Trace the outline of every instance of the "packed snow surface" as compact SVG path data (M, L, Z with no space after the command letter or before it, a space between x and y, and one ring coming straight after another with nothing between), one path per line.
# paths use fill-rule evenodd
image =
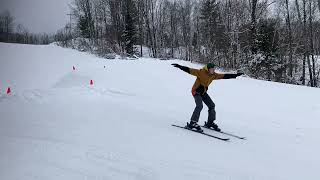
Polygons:
M214 81L208 92L216 104L217 122L222 130L246 137L247 141L230 137L229 143L171 126L171 124L184 125L189 120L195 105L190 91L195 77L172 67L171 62L201 69L201 65L178 60L163 61L149 58L143 58L136 60L109 60L101 59L85 53L52 45L43 46L8 44L0 43L0 180L7 180L178 180L302 180L318 180L320 163L320 89L255 80L247 77L240 77L236 79ZM207 117L207 110L205 106L198 124L203 124ZM205 132L222 137L229 137L206 129ZM11 87L11 93L6 95L7 87ZM90 85L92 79L94 84Z

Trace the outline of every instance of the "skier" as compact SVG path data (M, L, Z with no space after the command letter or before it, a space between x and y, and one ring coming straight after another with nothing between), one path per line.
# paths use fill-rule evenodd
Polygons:
M175 67L181 69L181 70L186 72L197 77L197 78L192 88L192 94L194 98L196 105L196 106L192 115L190 123L187 123L187 128L192 129L196 129L196 130L201 132L203 131L199 125L198 124L199 119L201 111L203 107L203 102L207 105L208 109L208 119L204 126L220 132L222 130L213 122L217 119L216 118L215 104L207 93L208 87L213 80L226 79L236 78L237 77L243 75L243 73L231 74L220 74L215 72L215 65L212 63L210 63L206 65L201 69L195 69L184 66L182 66L178 64L171 64Z

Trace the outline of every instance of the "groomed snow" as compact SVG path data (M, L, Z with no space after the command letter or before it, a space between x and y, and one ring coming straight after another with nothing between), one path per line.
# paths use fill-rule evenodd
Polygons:
M320 163L320 89L262 81L241 77L234 80L226 80L214 81L208 92L216 104L217 122L223 130L243 136L248 140L230 139L229 143L173 127L170 124L184 125L189 119L195 105L190 91L195 78L171 66L172 62L195 68L202 66L178 60L163 61L147 58L136 60L107 60L98 58L88 54L69 49L65 49L54 45L42 46L8 44L0 43L0 179L7 180L137 180L210 180L318 180ZM200 124L207 120L206 106L201 115ZM9 85L13 93L8 95L4 93ZM94 80L94 85L90 86L89 81ZM222 136L207 130L210 134ZM76 70L71 70L74 65Z

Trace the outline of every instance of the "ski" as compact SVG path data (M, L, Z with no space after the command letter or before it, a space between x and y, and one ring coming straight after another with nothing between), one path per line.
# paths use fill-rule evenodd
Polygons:
M217 139L224 141L229 141L229 138L223 138L211 135L212 134L208 134L204 132L200 132L196 130L187 128L182 126L172 124L172 126L184 129L198 133L204 135Z
M224 134L232 137L244 140L247 140L245 139L247 138L243 137L229 133L228 132L220 131L220 132L213 129L209 128L205 126L200 126L207 129L209 129L218 133Z

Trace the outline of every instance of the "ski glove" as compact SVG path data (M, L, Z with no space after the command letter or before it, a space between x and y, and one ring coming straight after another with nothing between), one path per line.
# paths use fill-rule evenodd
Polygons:
M180 64L173 63L175 64L171 64L171 65L184 71L188 73L190 73L190 69L188 67L179 65Z
M171 64L171 65L177 68L180 68L181 66L181 65L175 63Z

